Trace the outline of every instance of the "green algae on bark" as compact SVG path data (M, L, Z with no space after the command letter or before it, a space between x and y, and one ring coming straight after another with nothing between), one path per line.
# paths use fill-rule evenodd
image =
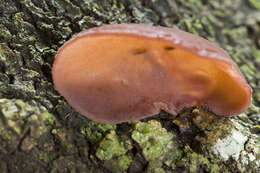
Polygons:
M105 167L109 170L114 173L119 173L126 172L128 169L132 161L132 158L126 155L123 155L113 159L107 160L104 161L104 167Z
M210 173L213 173L226 172L228 171L224 171L223 166L218 164L219 163L214 163L214 160L210 160L202 155L192 151L192 150L189 146L185 146L184 151L184 157L176 163L177 166L184 169L183 170L181 170L185 172L196 173L201 171L201 167L204 167L204 170Z
M96 155L100 160L104 160L105 161L104 164L105 167L113 172L118 173L123 172L121 171L126 171L131 163L132 159L131 157L126 154L127 150L124 146L124 143L118 139L118 137L115 132L115 131L111 130L110 133L107 134L99 144L99 145L96 151Z
M254 8L259 9L260 9L260 1L258 0L248 0L251 6L252 5Z
M174 136L170 133L168 133L166 129L162 128L160 122L151 120L147 123L138 122L135 126L135 130L132 133L131 137L139 144L142 149L143 154L147 161L156 159L157 158L167 153L169 149L171 149L173 146L172 140Z
M80 133L84 135L86 135L86 136L91 143L94 144L98 142L102 139L103 135L103 133L105 133L110 130L115 130L117 126L108 124L103 124L95 122L90 122L87 127L83 126L80 129Z
M236 160L236 163L234 163L238 170L242 167L242 172L246 170L255 171L253 170L258 170L260 163L258 151L259 150L257 142L257 139L255 135L250 133L250 129L242 126L238 120L234 119L228 119L216 118L212 115L205 113L196 114L196 115L192 120L196 127L203 131L203 135L198 135L194 138L200 143L203 153L208 153L209 157L213 159L217 158L221 161ZM247 147L252 149L246 151L246 147ZM251 148L254 146L257 148ZM247 159L250 158L250 160Z
M148 162L148 166L147 171L150 172L158 172L163 171L162 167L164 165L168 167L172 170L175 169L175 164L182 156L182 150L177 142L176 134L168 132L165 128L162 127L160 122L153 120L151 120L147 122L134 122L135 128L135 130L133 131L131 136L134 141L138 144L142 152L143 156Z
M181 134L185 135L191 138L190 140L187 140L187 144L191 143L190 145L194 151L199 151L204 154L198 157L204 157L211 165L203 170L214 170L210 167L213 165L218 165L223 162L227 162L231 160L237 161L233 163L237 170L242 169L241 173L246 170L251 170L253 173L255 169L257 171L260 164L258 149L257 139L256 136L250 133L249 129L244 127L240 125L236 119L229 119L218 117L209 113L204 112L202 109L194 109L191 114L175 119L173 123L177 125L180 129ZM217 169L221 168L221 172L228 172L232 169L224 165ZM196 167L195 172L200 170L200 167ZM250 150L245 150L245 146L251 148ZM191 163L196 162L195 160L191 160ZM191 156L196 155L196 153L189 155ZM257 146L253 150L252 146ZM187 167L192 166L190 163ZM194 158L193 156L188 159ZM185 137L182 139L185 140ZM250 158L250 161L247 159ZM177 164L179 167L181 166Z
M106 135L104 139L100 142L99 146L96 152L96 156L101 160L108 160L112 158L113 157L120 156L125 154L127 150L124 147L123 143L119 141L115 132L116 131L111 131L110 133Z
M9 142L3 146L10 150L15 150L20 144L21 149L25 151L29 151L30 150L37 145L37 143L40 137L47 132L54 120L54 117L47 111L45 107L39 105L35 102L27 103L20 100L16 100L0 99L1 119L0 124L1 122L0 129L0 136L3 142Z
M223 172L246 172L258 173L260 165L260 135L257 131L260 120L260 65L259 61L260 31L259 19L260 13L256 4L257 0L246 0L213 1L191 0L187 1L179 0L156 0L152 1L128 0L123 1L107 0L103 1L63 0L24 0L18 1L0 0L0 98L9 98L7 106L9 110L15 107L18 98L25 100L34 100L42 105L57 118L44 121L49 125L44 127L39 121L30 119L29 123L18 120L13 125L17 128L0 128L2 132L12 131L2 134L0 145L0 172L29 172L59 172L64 171L95 173L101 173L108 172L118 167L121 172L144 172L153 171L158 173L185 172L195 171L200 172L212 172L216 170ZM240 67L253 89L253 105L244 113L238 116L222 120L210 117L186 118L183 125L179 117L173 124L171 118L154 118L162 124L162 128L154 128L154 133L161 133L162 129L168 129L163 134L169 139L170 134L174 135L171 140L177 148L169 152L163 152L155 159L146 161L143 153L145 144L150 142L138 143L131 137L137 126L132 123L113 127L102 127L82 118L71 109L54 90L50 76L51 66L57 49L73 35L84 29L111 23L133 23L131 22L166 26L171 27L176 26L181 29L197 34L219 45L227 51ZM99 143L104 140L111 130L116 132L118 141L123 141L127 153L108 160L99 160L95 154ZM241 152L238 160L233 159L232 153L228 161L223 161L223 153L214 151L214 145L224 147L225 140L235 142L232 130L238 131L239 135L246 136L248 140L238 144L245 147ZM26 124L28 129L34 129L38 125L49 130L38 138L29 138L21 142L23 149L15 150L23 133L27 129L19 128ZM122 132L121 126L128 126L127 130ZM127 138L130 142L126 143L122 138ZM155 158L151 155L147 154L148 158ZM6 151L6 146L11 150L11 152ZM20 135L12 135L20 131ZM12 124L13 120L7 120ZM147 126L152 126L149 122ZM11 143L15 145L6 145Z
M26 102L19 99L0 99L0 135L1 157L5 158L8 164L9 165L15 165L15 167L11 166L8 168L14 170L17 168L22 169L26 172L30 172L37 167L38 167L38 170L44 171L43 166L38 166L33 160L40 157L42 151L39 151L38 148L45 145L45 148L51 148L52 144L48 147L46 146L49 142L48 137L49 139L48 133L52 126L55 121L54 116L48 112L46 108L39 104L34 101ZM10 152L17 154L14 156L8 154ZM29 155L22 153L30 153Z

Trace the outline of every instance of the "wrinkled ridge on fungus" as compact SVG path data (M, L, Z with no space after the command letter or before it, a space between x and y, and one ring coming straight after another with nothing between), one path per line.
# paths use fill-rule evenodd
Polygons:
M176 114L185 107L189 107L197 105L207 105L211 111L219 115L229 116L238 114L244 111L250 103L251 99L251 89L244 78L237 66L225 51L204 39L183 31L173 28L157 27L139 24L121 24L117 25L107 25L83 31L62 46L57 53L53 67L53 79L55 87L74 109L83 115L95 121L106 123L118 123L133 120L141 119L159 113L160 110L164 110L172 114Z

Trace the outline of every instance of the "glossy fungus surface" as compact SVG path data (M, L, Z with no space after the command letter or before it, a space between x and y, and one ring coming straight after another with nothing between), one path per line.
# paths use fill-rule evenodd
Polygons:
M219 115L228 116L238 114L242 112L249 106L251 97L251 89L247 83L236 65L229 56L220 48L204 39L183 31L176 29L150 26L139 24L120 24L118 25L108 25L87 30L80 33L69 41L58 50L54 64L52 73L55 87L74 109L83 115L92 120L104 123L117 123L140 119L157 114L162 110L172 114L176 114L185 107L189 107L197 105L204 105L208 106L210 110Z

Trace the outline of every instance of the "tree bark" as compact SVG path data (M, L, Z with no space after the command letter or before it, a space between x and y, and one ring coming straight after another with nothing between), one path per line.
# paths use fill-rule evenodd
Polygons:
M258 0L220 0L216 1L194 0L185 1L181 0L65 0L0 0L0 173L42 173L46 172L116 173L126 172L132 173L211 172L249 172L256 173L260 172L260 26L260 5ZM217 44L227 51L238 65L253 89L252 104L246 112L235 117L226 118L214 115L204 107L189 108L175 117L164 112L147 119L115 125L108 125L96 123L85 118L72 109L53 87L51 72L52 66L57 50L61 46L75 34L83 30L96 26L117 23L140 23L179 28L205 38Z

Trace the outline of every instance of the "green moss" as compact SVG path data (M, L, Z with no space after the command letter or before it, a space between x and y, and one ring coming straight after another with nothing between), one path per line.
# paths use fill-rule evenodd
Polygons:
M103 132L105 132L109 130L115 130L116 129L116 125L107 124L103 124L94 122L91 122L91 126L97 126L97 128L98 128Z
M8 141L11 147L15 147L19 144L21 139L24 138L21 144L21 150L30 150L37 145L37 141L42 135L47 133L51 126L46 126L46 122L48 121L48 118L52 116L45 108L40 105L38 105L33 101L29 103L23 101L18 99L9 100L7 99L0 99L0 109L2 116L1 118L5 123L2 124L2 128L0 128L0 137L5 140ZM28 134L25 136L23 135Z
M98 4L97 3L93 3L93 8L98 9L100 8Z
M154 173L165 173L164 169L160 168L156 168L154 171Z
M121 173L127 171L127 170L129 167L132 161L131 157L130 157L126 155L121 155L123 156L116 157L112 159L108 160L105 160L104 162L104 166L109 170L114 173Z
M152 173L159 172L163 171L163 173L164 173L164 171L162 168L163 163L159 160L157 159L153 160L150 160L148 163L148 165L147 172Z
M124 155L120 157L118 157L118 165L121 169L122 167L122 170L126 171L130 165L132 161L131 157Z
M249 77L249 80L253 80L255 73L255 68L251 68L250 66L245 64L246 65L242 65L240 68L243 73L247 76L248 79Z
M171 145L171 141L173 137L172 133L168 133L166 129L162 128L161 124L156 121L152 120L147 123L139 122L135 125L135 129L132 133L132 138L139 144L142 149L143 154L146 159L149 160L153 160L166 153L168 149L167 147Z
M46 163L48 163L52 160L55 159L56 155L56 153L54 152L40 152L39 157L39 159Z
M87 137L90 142L94 144L95 143L96 143L102 139L102 133L101 133L97 131L93 131L89 128L85 128L81 130L82 135L83 134L86 134Z
M252 126L250 129L252 133L260 133L260 125L254 125L256 126Z
M210 36L215 36L216 32L213 26L212 25L212 21L216 22L215 21L215 18L212 16L207 16L209 17L204 17L201 19L201 23L203 26L203 27L207 32L207 34L208 32Z
M56 118L52 115L48 113L43 114L47 117L48 122L51 126L54 125Z
M101 160L108 160L113 158L111 157L120 156L126 153L126 149L124 147L123 143L119 141L117 136L115 132L116 131L111 131L110 133L106 135L104 139L100 142L99 146L96 152L96 156Z
M57 129L56 132L55 137L58 142L59 140L60 151L63 153L70 154L74 154L78 152L78 151L75 140L73 130L69 129L61 128L59 129Z
M203 6L201 2L197 0L190 0L186 1L180 1L180 3L181 3L185 6L186 6L195 11L196 11L203 8Z
M260 1L258 0L248 0L251 6L252 5L254 8L259 9L260 9Z
M197 27L201 24L197 25L199 24L196 25L193 25L193 21L188 20L184 20L186 26L188 31L196 35L200 35L199 34L197 30L198 28Z
M63 172L76 173L80 172L81 173L103 173L97 169L95 171L91 165L89 166L85 165L87 164L82 164L78 159L77 157L73 156L61 156L57 158L53 161L53 163L51 167L51 171L48 172L55 173L59 173Z
M260 64L260 50L258 49L253 49L252 52L253 57L255 58L256 62Z
M200 154L193 152L189 146L185 146L184 151L186 154L177 164L178 167L184 167L187 172L194 173L200 172L203 170L207 172L213 173L217 173L221 172L221 167L218 166L218 164L210 162L207 158Z
M52 1L22 0L18 3L14 1L0 0L0 11L3 10L0 22L0 38L2 42L0 46L0 97L19 98L26 100L34 99L45 105L51 111L61 97L53 89L50 74L54 56L58 47L71 37L75 32L95 26L99 26L105 23L147 23L155 25L175 26L214 41L226 50L235 60L242 69L247 79L254 90L253 103L258 103L260 99L259 80L259 49L253 48L259 46L259 30L258 19L259 0L253 0L244 1L240 0L223 1L181 0L172 1L164 0L142 1L138 0L120 1L113 0L109 1L80 1L62 0ZM190 132L194 137L190 142L199 142L198 148L202 150L201 155L186 148L184 153L178 145L184 145L180 139L187 139L186 132L175 137L174 131L178 129L172 126L168 129L173 130L168 132L162 127L149 122L129 127L129 131L117 133L121 135L107 140L107 135L116 130L116 126L98 124L86 121L75 123L81 119L71 115L73 111L69 108L58 113L60 125L59 129L49 128L59 122L46 110L35 111L38 105L16 100L9 100L8 104L0 102L0 106L4 116L1 113L0 126L1 150L8 148L12 151L20 150L8 156L8 171L15 172L16 168L21 172L86 172L91 173L104 172L103 168L111 172L126 172L132 159L130 156L132 147L137 147L137 154L132 157L140 156L141 151L145 157L146 161L139 161L134 157L134 162L140 167L139 172L149 172L168 173L177 170L184 172L210 172L209 168L216 171L221 164L217 165L212 154L210 147L215 144L218 139L224 139L234 127L229 123L215 118L208 121L203 117L199 116L191 121L198 131ZM52 129L50 138L57 140L52 146L60 150L50 152L58 154L53 157L49 152L41 151L43 154L29 152L37 148L41 150L43 142L39 139L48 129ZM258 130L258 119L252 120L260 112L256 108L252 113L250 109L238 119L234 117L230 118L253 129ZM119 146L119 151L110 152L104 148L100 158L110 158L109 160L95 161L93 150L89 151L88 144L94 149L104 147L115 150L112 146ZM239 164L242 170L247 170L245 164L240 165L239 161L230 160L226 165L232 168ZM125 138L129 140L127 148L129 155L121 151L122 146L120 140ZM191 123L185 123L182 130L189 129ZM37 170L42 165L47 166L47 171ZM36 164L36 169L30 168L30 164ZM168 140L161 142L160 135ZM148 127L138 130L138 125ZM176 163L179 159L181 163L179 168ZM93 169L93 164L102 168ZM78 143L78 136L84 138ZM135 143L129 139L130 134ZM246 164L250 157L244 159ZM254 8L248 8L248 3ZM49 138L42 138L45 142ZM1 155L2 162L6 162ZM81 135L77 134L79 128ZM46 53L49 49L52 53ZM24 154L21 150L27 150ZM95 163L89 162L89 158Z
M115 130L117 126L108 124L103 124L92 121L90 123L89 121L88 127L81 127L80 129L80 133L87 136L88 140L92 143L96 143L102 139L102 134L106 132L111 130Z
M56 133L57 135L57 129L52 129L51 133L55 135Z
M4 38L4 40L9 40L13 37L12 36L9 30L5 27L1 25L0 26L0 38Z
M209 146L214 145L216 144L218 139L221 138L228 136L234 127L231 122L227 119L213 115L213 114L203 112L202 110L198 109L198 115L194 116L192 119L192 121L196 126L199 130L204 131L202 132L206 135L200 136L202 135L198 135L194 138L197 140L201 143L206 146L209 145Z

